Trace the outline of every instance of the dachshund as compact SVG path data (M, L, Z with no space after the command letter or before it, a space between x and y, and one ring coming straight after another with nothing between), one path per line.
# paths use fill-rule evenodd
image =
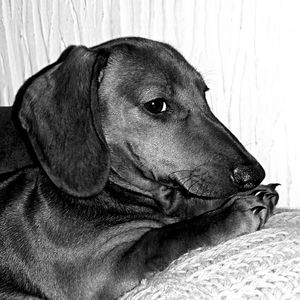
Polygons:
M10 141L19 141L15 157L27 157L21 163L5 169L0 176L0 299L115 299L137 286L141 279L165 268L174 260L191 249L211 247L232 238L259 230L271 215L279 197L275 190L276 184L259 185L265 176L263 168L238 140L212 113L206 100L208 88L200 74L171 45L142 38L130 37L112 40L94 47L72 46L66 49L56 61L27 80L18 92L12 110L12 118L18 138L5 138L5 125L2 129L2 140L7 142L2 154L2 160L8 157Z

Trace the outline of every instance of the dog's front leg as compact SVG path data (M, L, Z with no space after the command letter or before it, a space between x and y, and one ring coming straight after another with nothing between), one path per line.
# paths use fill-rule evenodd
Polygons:
M204 214L192 219L165 226L161 228L152 230L147 233L124 254L118 265L118 279L120 286L123 286L124 290L129 290L135 286L141 279L146 277L153 272L162 270L178 257L189 250L200 247L205 248L213 246L234 237L253 232L261 228L272 213L275 206L278 200L278 194L275 190L276 185L272 184L267 186L260 186L251 191L239 194L231 198L227 204L223 208L210 212Z

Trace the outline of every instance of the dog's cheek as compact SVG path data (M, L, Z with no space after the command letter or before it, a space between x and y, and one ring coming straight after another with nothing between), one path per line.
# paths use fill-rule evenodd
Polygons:
M130 141L131 149L134 154L136 161L144 171L148 170L152 174L152 178L157 181L163 180L167 180L169 174L181 167L178 163L181 159L178 153L172 150L172 145L168 144L168 140L165 140L165 144L163 143L155 137L151 136L153 137L146 140L139 140L135 139Z

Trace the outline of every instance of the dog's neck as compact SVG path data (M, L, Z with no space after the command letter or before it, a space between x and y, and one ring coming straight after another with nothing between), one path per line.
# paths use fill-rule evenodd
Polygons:
M124 189L132 192L138 194L145 196L143 197L153 198L153 194L148 190L140 188L137 184L134 184L130 183L125 179L116 171L113 169L112 168L109 177L109 182Z
M183 196L181 192L171 187L158 182L153 181L149 179L145 178L140 179L141 182L135 183L130 183L116 172L112 168L109 178L109 182L118 189L124 191L129 198L131 194L135 197L139 197L140 201L147 206L151 206L157 210L158 209L165 214L163 215L176 216L181 204L185 201L185 197ZM140 187L143 186L143 188Z

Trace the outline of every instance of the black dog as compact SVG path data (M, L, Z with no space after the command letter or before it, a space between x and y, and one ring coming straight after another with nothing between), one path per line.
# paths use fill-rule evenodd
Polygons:
M111 41L92 48L69 47L55 63L45 68L26 82L17 95L13 110L16 125L29 139L25 141L34 153L32 165L0 175L0 299L114 299L136 286L142 278L155 271L161 270L180 255L192 248L211 246L239 235L255 231L265 223L277 202L276 185L258 186L264 177L263 169L238 141L213 115L206 102L205 93L208 89L199 73L175 50L169 45L139 38L125 38Z

